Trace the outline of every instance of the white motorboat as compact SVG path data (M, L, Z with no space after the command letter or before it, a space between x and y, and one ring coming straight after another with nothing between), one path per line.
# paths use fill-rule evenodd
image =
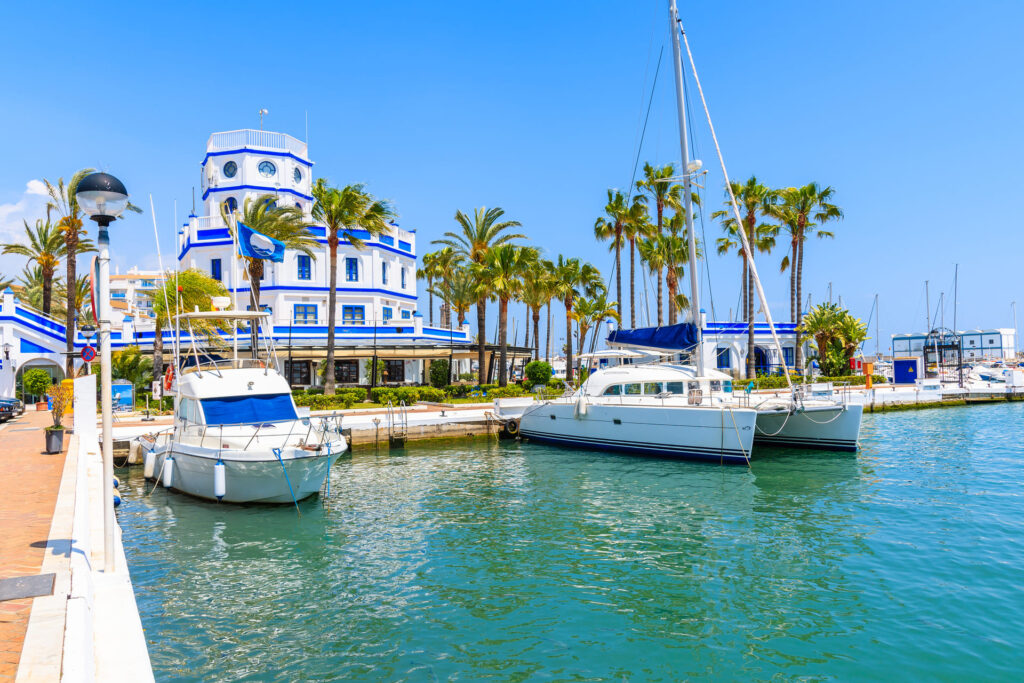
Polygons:
M725 398L731 391L731 377L715 371L699 377L691 366L668 364L622 365L595 372L572 394L537 404L523 412L518 425L520 435L531 440L562 445L728 463L748 463L753 443L757 412Z
M331 465L348 447L341 432L341 416L299 417L287 383L276 369L276 356L269 345L267 358L239 358L236 350L231 360L197 350L194 343L189 352L177 363L178 373L170 369L164 385L175 395L174 425L170 430L141 438L145 461L145 475L174 490L205 499L236 503L294 503L321 490ZM256 323L268 313L232 311L183 314L178 318L186 324L199 318Z

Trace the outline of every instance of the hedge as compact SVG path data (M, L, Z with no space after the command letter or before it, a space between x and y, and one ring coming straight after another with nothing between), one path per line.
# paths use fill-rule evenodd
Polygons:
M786 380L782 375L758 376L756 380L733 380L733 386L737 389L745 389L747 385L754 381L756 389L779 389L786 388ZM835 384L855 386L862 386L866 384L866 377L862 375L849 375L847 376L821 376L804 380L793 378L793 383L818 383L831 382ZM873 384L883 384L887 381L885 377L880 375L872 375Z
M520 385L510 384L505 387L495 387L487 392L487 397L492 399L523 396L527 394Z
M418 400L427 402L444 403L447 397L444 391L438 388L430 387L421 387L418 391L419 395Z

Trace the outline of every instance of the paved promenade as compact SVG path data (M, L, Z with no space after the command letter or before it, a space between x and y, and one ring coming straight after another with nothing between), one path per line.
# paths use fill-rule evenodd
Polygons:
M0 579L40 574L65 462L65 455L44 455L44 428L51 423L50 412L28 412L23 416L0 426L0 510ZM14 681L33 603L33 598L0 602L0 682ZM65 435L65 451L70 437Z

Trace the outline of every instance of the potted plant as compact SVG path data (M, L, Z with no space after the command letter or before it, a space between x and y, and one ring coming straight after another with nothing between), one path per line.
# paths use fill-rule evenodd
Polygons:
M45 433L47 454L57 454L62 451L64 431L62 420L67 406L72 399L72 393L70 389L61 384L53 384L47 394L52 402L52 413L53 425L46 428Z
M52 385L53 381L50 375L44 370L40 368L33 368L26 371L23 376L23 385L24 389L29 395L37 397L45 397ZM47 410L47 401L41 401L36 404L36 410Z

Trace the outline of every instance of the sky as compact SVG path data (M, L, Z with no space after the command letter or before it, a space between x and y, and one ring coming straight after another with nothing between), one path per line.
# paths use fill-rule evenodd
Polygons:
M579 256L611 275L612 255L592 235L608 188L629 189L635 162L678 163L679 152L666 0L589 0L585 3L505 2L104 3L101 9L81 4L16 3L4 9L9 30L0 46L0 119L6 163L0 165L0 240L18 239L23 221L44 216L41 184L90 165L119 176L143 211L112 228L114 266L158 267L149 198L152 194L165 265L172 264L175 201L179 224L189 212L207 139L212 132L259 126L258 109L269 109L264 128L307 138L315 174L337 185L363 181L371 192L395 202L402 227L416 229L420 255L453 224L454 211L499 205L548 256ZM1011 301L1024 298L1018 258L1021 128L1024 3L994 2L680 2L680 9L731 178L755 176L773 188L816 182L831 186L846 218L833 226L835 240L811 240L805 252L804 290L817 303L831 295L867 322L885 350L892 333L919 331L926 325L925 280L930 281L932 315L952 327L954 268L959 270L957 327L1012 327ZM704 306L720 320L736 314L740 259L710 254L705 275ZM694 150L707 168L703 233L712 242L721 231L708 215L724 199L722 176L698 102L692 101ZM789 318L788 276L778 273L784 248L756 257L775 319ZM24 263L0 256L0 273L15 275ZM651 115L638 150L647 105ZM871 308L876 294L880 303L877 322Z

